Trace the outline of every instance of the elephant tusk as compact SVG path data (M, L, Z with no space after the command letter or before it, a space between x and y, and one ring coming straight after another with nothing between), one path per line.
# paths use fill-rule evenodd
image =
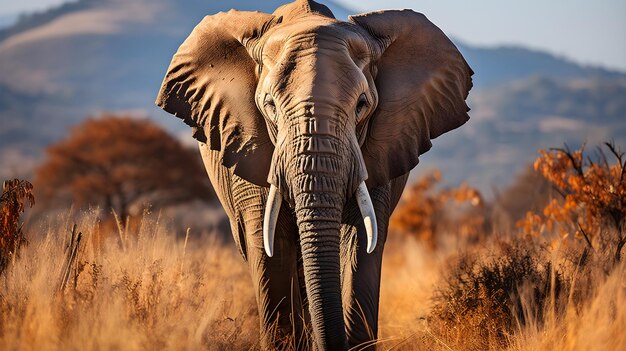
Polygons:
M278 193L276 186L271 184L264 215L263 228L263 242L266 253L269 257L273 257L273 249L276 225L282 201L282 197Z
M377 241L377 223L374 208L365 182L361 182L356 193L356 200L364 221L367 239L367 254L371 253L375 249Z

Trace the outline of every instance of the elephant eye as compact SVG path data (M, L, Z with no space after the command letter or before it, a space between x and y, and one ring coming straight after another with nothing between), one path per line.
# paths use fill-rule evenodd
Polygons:
M363 111L364 111L368 104L367 98L365 94L361 94L358 100L355 110L356 116L359 117Z
M266 94L265 98L264 99L264 107L267 112L269 117L273 117L271 118L274 119L276 115L276 107L274 101L271 96L272 95Z

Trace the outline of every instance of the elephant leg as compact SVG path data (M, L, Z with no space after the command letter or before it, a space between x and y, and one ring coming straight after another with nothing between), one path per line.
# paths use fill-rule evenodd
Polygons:
M303 326L302 307L297 267L297 246L296 237L297 229L287 206L282 206L277 225L274 247L274 257L268 257L264 250L262 234L262 227L264 210L267 194L267 189L249 183L241 184L236 180L233 189L233 195L240 210L239 225L245 234L247 260L257 303L260 321L260 327L261 345L263 349L292 349L305 339L303 335Z
M378 242L375 250L370 255L366 251L366 241L365 229L357 209L354 214L355 221L353 225L345 225L342 235L342 295L344 310L344 317L348 339L350 347L359 346L359 349L370 349L364 347L377 339L378 331L378 315L382 254L386 237L387 222L382 213L376 211L378 226Z
M378 241L375 249L371 254L366 253L367 240L363 221L357 206L352 199L344 214L345 224L342 231L342 288L344 312L344 318L346 325L346 330L350 347L360 346L359 350L375 349L375 342L378 336L378 320L382 257L387 234L389 218L399 199L407 179L406 175L393 181L387 186L380 187L370 190L370 193L375 210L378 226Z

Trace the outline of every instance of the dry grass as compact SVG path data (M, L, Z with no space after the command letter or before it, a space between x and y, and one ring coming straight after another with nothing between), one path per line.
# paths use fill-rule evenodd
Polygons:
M574 242L558 247L542 247L537 242L524 241L507 242L486 243L482 246L461 254L445 254L427 251L420 245L412 242L391 244L390 253L386 258L383 279L380 322L381 326L381 340L379 348L386 350L414 350L418 349L441 350L626 350L626 268L624 261L607 272L604 263L611 255L582 256L585 244Z
M626 325L626 265L623 263L607 276L600 275L598 271L592 282L596 284L593 290L593 294L588 300L581 304L569 303L564 314L557 318L549 318L543 326L538 323L531 323L510 338L510 350L532 350L626 350L626 336L624 332Z
M185 238L184 233L174 233L154 215L148 216L132 231L121 227L115 235L106 235L93 213L84 215L76 222L82 238L64 290L60 288L64 269L67 263L73 219L68 216L49 221L48 225L28 228L30 243L0 278L0 350L254 350L259 348L256 307L247 270L242 260L231 246L210 238ZM420 349L443 350L500 349L507 347L512 350L626 350L626 267L623 263L607 273L590 264L588 270L564 277L565 291L573 291L571 286L586 285L588 294L572 296L557 314L550 296L539 307L534 299L521 299L521 308L526 311L541 309L545 318L534 318L528 313L523 323L515 319L504 336L505 342L483 337L480 324L472 325L471 319L459 318L461 325L439 323L433 317L435 292L447 283L440 280L455 272L451 263L457 256L457 247L432 251L413 238L393 237L387 243L382 282L379 350L407 350ZM485 252L494 252L492 244L482 243L475 252L480 262L487 262ZM566 248L551 250L550 257L564 261L566 257Z
M256 309L247 272L243 263L234 250L228 249L214 240L190 240L178 239L155 219L145 219L136 232L120 231L119 235L106 237L100 232L94 214L81 218L77 226L83 232L83 240L67 287L62 292L59 288L71 227L68 220L61 220L41 229L41 237L31 239L30 245L24 249L21 256L0 279L0 350L108 350L201 349L222 350L255 348L258 332Z

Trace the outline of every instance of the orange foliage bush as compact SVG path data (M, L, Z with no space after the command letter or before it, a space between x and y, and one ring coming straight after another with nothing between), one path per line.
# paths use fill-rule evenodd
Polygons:
M32 193L33 187L31 183L24 180L15 179L3 182L2 193L0 200L0 274L8 263L11 256L15 255L20 246L26 242L22 229L22 225L20 222L20 214L24 212L26 203L33 207L35 200Z
M195 199L211 200L213 192L197 151L187 149L179 142L160 127L148 121L124 116L105 115L101 118L88 120L76 127L66 139L47 148L47 160L36 171L35 186L48 207L66 206L73 203L79 206L98 206L108 214L113 208L123 221L130 214L141 214L144 207L150 205L158 208Z
M406 190L399 204L390 221L390 228L416 237L427 242L434 249L437 245L437 241L442 231L451 230L463 237L470 237L480 234L485 223L484 216L466 211L458 211L454 213L453 208L460 210L463 205L469 205L473 207L482 207L485 203L479 191L464 183L457 187L436 190L437 186L442 181L441 173L437 170L419 179Z
M536 236L555 232L565 239L573 233L576 238L583 238L589 246L600 245L603 251L610 245L615 245L614 257L616 261L620 260L621 250L625 243L624 226L626 218L626 159L621 151L611 143L604 143L616 161L611 164L602 149L598 149L598 162L584 155L584 146L578 150L572 151L567 148L563 149L539 150L541 155L534 164L534 168L550 181L562 198L552 200L546 205L541 214L530 212L516 224L526 234Z

